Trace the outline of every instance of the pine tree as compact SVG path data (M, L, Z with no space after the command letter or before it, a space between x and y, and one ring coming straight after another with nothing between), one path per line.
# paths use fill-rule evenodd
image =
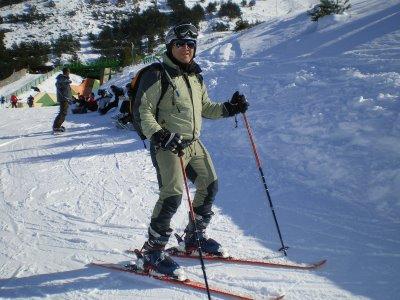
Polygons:
M344 13L344 11L349 9L351 7L350 0L320 0L320 4L316 5L309 13L310 16L312 21L318 21L318 19L324 16L334 14L340 14Z

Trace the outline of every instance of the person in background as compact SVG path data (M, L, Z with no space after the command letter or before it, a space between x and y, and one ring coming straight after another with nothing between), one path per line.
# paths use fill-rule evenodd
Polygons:
M74 108L71 110L73 114L83 114L87 113L87 102L84 96L85 95L80 95L78 92L78 98L75 102L75 108Z
M53 123L53 132L65 132L65 127L62 125L68 112L68 108L69 106L68 102L72 100L72 94L70 85L72 82L69 77L70 73L69 68L65 67L62 70L62 74L59 74L56 78L57 101L60 106L59 112L55 119Z
M95 93L94 95L93 91L87 99L87 109L91 111L97 111L98 107L97 101L95 99Z
M98 111L101 115L105 114L103 112L108 105L111 100L112 96L104 89L99 89L98 92L97 92L100 97L96 99L96 100L98 104Z
M17 104L19 100L16 95L13 94L12 96L11 94L10 101L12 105L12 108L17 108Z
M103 108L99 110L100 114L105 114L110 110L115 107L118 107L119 103L119 98L124 96L124 92L123 88L118 87L114 85L111 85L110 89L114 95L114 100L107 103Z
M27 103L30 108L32 108L34 105L34 98L31 94L27 99Z

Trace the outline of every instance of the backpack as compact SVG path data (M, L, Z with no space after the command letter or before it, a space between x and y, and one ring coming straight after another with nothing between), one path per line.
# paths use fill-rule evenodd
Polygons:
M170 84L175 90L175 85L173 84L169 75L163 64L160 62L156 62L141 69L137 73L132 79L128 87L128 94L130 102L129 110L129 114L134 128L141 139L143 140L147 139L143 133L140 124L135 119L134 114L137 110L139 105L135 100L137 93L140 81L144 73L148 71L153 71L160 72L161 80L161 90L160 97L157 102L156 107L156 112L155 119L158 120L158 109L160 102L164 96L168 89ZM203 79L200 74L196 74L197 77L201 84L203 83Z
M164 68L161 63L154 63L139 70L127 86L127 92L129 99L129 112L130 120L132 123L135 130L141 139L144 140L148 138L142 132L140 124L135 120L134 113L138 108L139 104L135 100L137 94L140 81L144 73L148 71L156 71L161 73L161 92L160 97L157 102L157 106L156 110L158 111L158 105L168 89L169 83L165 73L166 72Z

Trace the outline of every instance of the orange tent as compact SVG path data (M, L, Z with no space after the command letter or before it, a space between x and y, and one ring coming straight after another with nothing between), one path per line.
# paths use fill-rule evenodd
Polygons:
M86 96L84 97L89 97L93 89L98 88L99 84L97 79L87 78L85 79L84 79L80 85L71 85L71 88L73 92L74 95L78 94Z

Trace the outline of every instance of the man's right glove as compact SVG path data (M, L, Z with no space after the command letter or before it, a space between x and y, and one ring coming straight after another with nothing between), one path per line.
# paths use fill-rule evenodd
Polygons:
M165 129L162 129L153 134L153 135L151 139L156 145L160 147L164 150L169 150L175 153L179 151L182 147L182 139L180 134L178 133L172 133Z
M225 102L224 105L228 113L228 117L233 116L239 113L244 113L247 111L249 104L246 100L245 96L239 93L239 91L236 91L233 95L230 101L231 102Z

